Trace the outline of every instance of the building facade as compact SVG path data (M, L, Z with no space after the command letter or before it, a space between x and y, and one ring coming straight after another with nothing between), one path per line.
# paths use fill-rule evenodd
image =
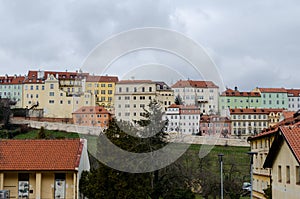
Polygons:
M247 108L249 109L230 109L230 115L232 123L232 136L245 139L249 136L259 134L263 129L267 128L271 125L273 125L277 122L279 122L280 117L283 110L284 109L264 109L260 108L256 109L251 108L251 109Z
M132 121L143 119L143 115L145 111L144 108L147 109L151 101L156 100L160 105L163 112L166 106L170 106L174 99L173 98L174 95L172 90L164 83L160 82L156 82L149 80L121 80L116 84L115 99L115 115L117 120Z
M291 111L296 111L300 109L300 89L285 89L287 90L288 98L288 110Z
M114 102L115 85L118 81L118 77L114 76L87 76L85 84L85 91L92 94L95 98L96 105L103 106L109 110L113 110L114 106L113 102Z
M10 76L6 75L4 76L0 76L0 98L7 98L17 103L16 104L14 107L15 108L22 108L23 106L23 82L25 78L24 76L16 76L18 75Z
M206 115L211 114L217 113L219 111L218 107L219 99L219 87L216 85L211 81L205 81L183 80L179 80L171 87L173 88L175 97L179 97L181 98L184 105L194 105L199 107L202 113Z
M8 190L10 193L10 198L35 198L39 199L46 198L54 198L58 199L69 198L79 199L79 180L83 170L89 171L90 167L87 150L86 140L80 139L73 139L71 140L0 140L0 146L1 156L0 163L0 190Z
M90 93L83 92L83 90L78 86L74 87L74 89L71 88L73 84L78 81L78 77L72 75L73 81L70 80L71 75L66 77L64 77L65 73L61 74L58 72L46 72L42 73L42 75L40 71L29 71L28 76L24 79L23 102L23 107L29 110L41 110L37 112L39 115L34 114L34 111L32 115L28 115L31 117L63 118L72 118L72 112L73 112L82 106L90 106L96 104ZM64 86L60 86L66 84L68 81L68 85ZM64 80L60 81L60 77L64 78L62 79Z
M104 108L106 107L96 106L84 106L72 113L73 117L73 123L78 125L85 126L95 126L99 127L106 128L108 127L111 116L110 112L109 112Z
M252 91L255 92L260 92L261 96L261 108L273 108L273 109L277 108L288 109L288 104L289 106L288 99L288 93L286 89L284 88L256 88Z
M200 121L200 128L199 135L202 136L215 136L219 137L228 138L231 136L231 121L228 117L224 117L216 115L202 115Z
M194 135L199 134L200 116L200 108L193 105L184 106L186 105L180 105L172 104L172 105L168 107L166 113L165 111L164 119L168 121L168 125L166 131L167 132L173 132L185 134Z
M279 131L276 135L269 152L264 163L264 168L271 168L272 184L272 198L276 199L287 198L294 199L299 198L300 192L300 151L299 147L300 141L300 124L296 122L296 124L284 126L279 127Z
M221 115L228 115L228 113L229 109L238 108L260 108L261 106L261 96L259 92L242 92L237 89L237 87L236 86L234 90L230 89L226 89L226 91L222 92L219 98L219 111Z

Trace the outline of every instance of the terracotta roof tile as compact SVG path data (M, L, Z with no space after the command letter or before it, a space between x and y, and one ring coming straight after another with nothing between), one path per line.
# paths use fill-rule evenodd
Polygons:
M260 92L265 93L287 93L287 90L284 88L258 88Z
M64 139L60 140L0 140L0 170L66 170L75 170L79 165L81 155L83 147L83 142L79 139Z
M8 84L6 85L13 84L23 84L23 83L25 79L25 77L23 76L1 76L0 79L0 84Z
M221 96L226 96L230 97L228 96L243 97L259 97L261 96L259 92L243 92L237 91L230 89L225 90L227 91L222 92Z
M118 77L116 76L93 76L89 75L88 77L87 75L86 82L114 82L114 83L118 82Z
M80 108L74 112L72 113L75 114L84 114L82 113L87 114L110 114L104 107L100 106L84 106Z
M295 97L299 97L300 95L300 89L288 89L287 88L288 96Z
M290 147L290 148L298 161L299 163L300 161L300 127L298 125L294 125L292 126L284 126L280 127L280 129L284 136L287 142Z
M234 109L230 109L230 114L268 114L272 112L274 112L275 113L284 111L284 109L271 109L265 108L267 109L261 108L236 108Z
M176 82L172 87L173 88L182 88L186 87L203 88L220 88L211 81L203 81L187 80L180 80Z

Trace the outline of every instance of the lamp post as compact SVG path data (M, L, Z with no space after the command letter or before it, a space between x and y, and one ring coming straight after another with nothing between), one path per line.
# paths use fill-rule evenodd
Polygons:
M250 155L250 180L251 186L250 199L254 198L253 197L253 155L257 155L257 152L251 152L251 151L246 154Z
M220 164L220 177L221 181L220 179L221 183L220 181L221 191L220 189L221 199L225 198L223 196L223 158L224 154L218 154L218 156Z

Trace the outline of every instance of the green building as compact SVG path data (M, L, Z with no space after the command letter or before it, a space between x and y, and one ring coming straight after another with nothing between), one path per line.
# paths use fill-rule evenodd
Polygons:
M277 108L288 109L289 104L288 97L288 91L284 88L256 88L252 91L255 92L259 92L261 96L261 108L271 108L273 109Z
M256 91L248 92L242 92L237 89L237 87L236 86L234 90L230 89L229 88L220 95L219 100L219 111L221 115L228 115L229 113L229 109L240 108L260 108L261 106L261 95L260 93Z
M24 76L10 76L6 75L4 76L0 76L0 98L7 98L12 100L16 102L15 108L21 108L23 100L22 101L23 95L23 82L25 78Z

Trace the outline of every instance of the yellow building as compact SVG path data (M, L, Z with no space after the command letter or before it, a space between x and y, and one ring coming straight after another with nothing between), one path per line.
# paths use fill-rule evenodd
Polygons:
M115 85L118 81L118 77L114 76L87 76L85 86L85 91L91 94L92 94L95 99L96 104L100 106L103 106L109 110L111 110L114 106L114 101Z
M291 125L283 126L279 127L278 133L276 135L273 143L264 164L264 167L271 168L272 180L272 199L281 199L285 198L292 199L298 199L300 195L300 147L299 149L300 141L300 122Z
M23 106L29 110L29 116L34 117L43 118L41 117L61 119L72 118L72 112L73 112L82 106L90 106L95 103L90 93L84 93L82 88L79 85L79 84L73 88L70 86L79 80L77 76L72 75L72 81L70 72L69 77L64 71L63 73L57 72L45 72L41 73L41 71L29 71L28 75L24 81ZM70 83L66 87L66 82Z
M38 199L49 198L70 198L75 199L79 198L79 182L80 176L83 170L89 170L90 168L87 151L86 140L80 139L69 139L67 140L0 140L0 147L1 154L0 165L0 190L8 190L10 193L10 198L34 198Z

